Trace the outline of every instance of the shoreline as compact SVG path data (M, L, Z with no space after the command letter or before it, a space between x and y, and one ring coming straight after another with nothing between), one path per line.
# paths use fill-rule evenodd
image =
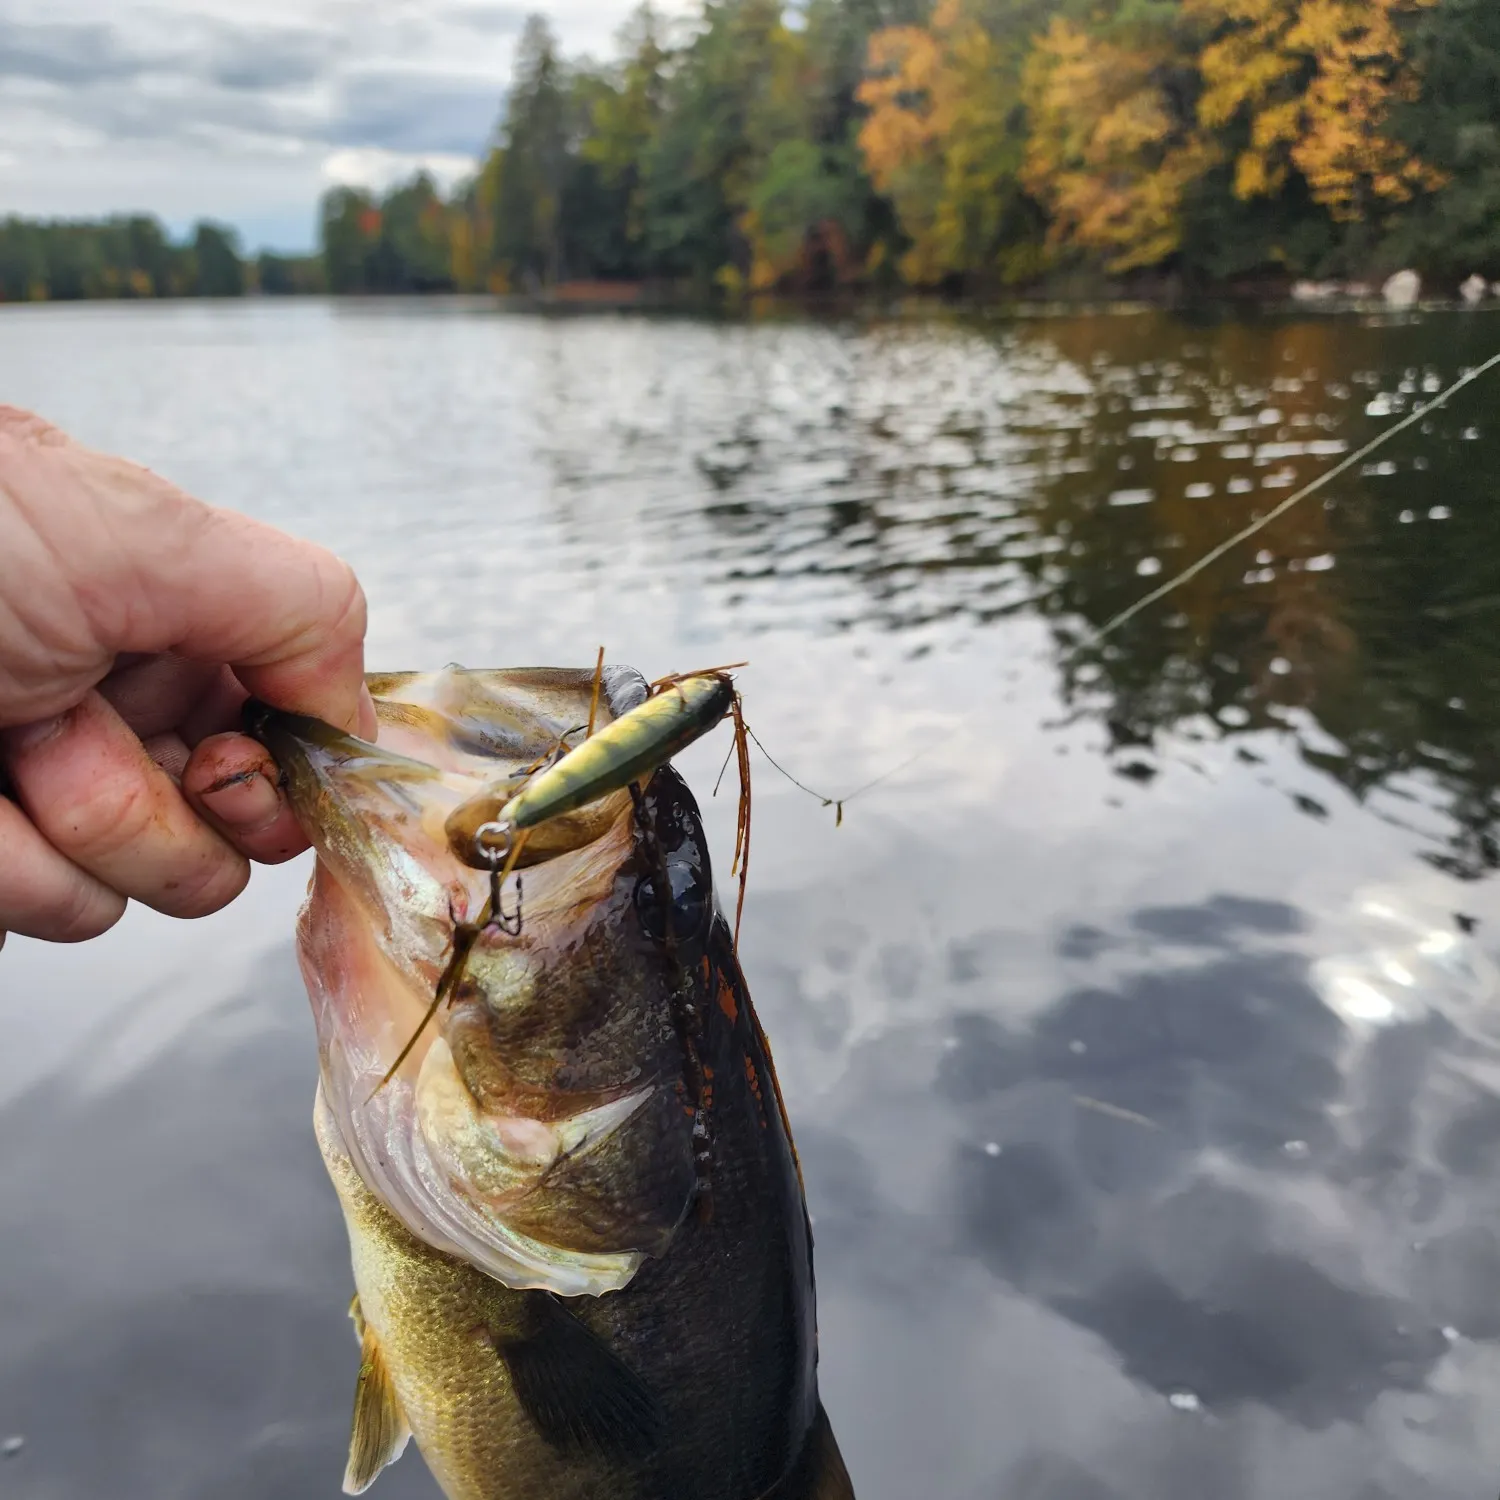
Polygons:
M1153 313L1221 317L1365 317L1398 322L1412 315L1448 312L1500 312L1500 293L1475 302L1459 296L1422 298L1409 304L1394 304L1377 294L1298 297L1289 293L1248 295L1228 287L1167 295L1110 292L1000 296L944 294L926 291L807 294L760 294L729 299L657 293L627 285L614 295L593 289L579 296L567 284L541 295L463 291L368 293L247 293L241 296L97 297L0 301L0 312L85 307L300 305L323 303L338 307L444 307L563 317L605 313L691 317L737 322L787 318L926 319L945 316L1008 319L1090 316L1137 316Z

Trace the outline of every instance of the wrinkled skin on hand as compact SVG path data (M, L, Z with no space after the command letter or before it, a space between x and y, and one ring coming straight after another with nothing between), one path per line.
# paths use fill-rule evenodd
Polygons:
M131 899L178 917L198 917L221 908L245 887L251 860L276 863L306 848L265 749L234 731L248 694L355 729L373 730L373 711L362 680L365 601L352 571L330 553L242 516L201 503L144 468L84 448L34 415L0 406L0 930L66 943L97 936L116 922Z

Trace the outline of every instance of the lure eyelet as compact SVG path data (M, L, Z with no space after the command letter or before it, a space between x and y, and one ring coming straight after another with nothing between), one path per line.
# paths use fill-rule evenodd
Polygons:
M513 846L515 829L508 821L492 820L482 824L475 830L472 841L476 859L483 865L496 869L504 864Z

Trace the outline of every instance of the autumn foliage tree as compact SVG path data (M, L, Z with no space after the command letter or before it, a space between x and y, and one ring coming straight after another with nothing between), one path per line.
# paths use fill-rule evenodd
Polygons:
M566 59L543 19L527 22L497 133L475 176L442 202L430 184L403 184L381 198L349 188L330 193L323 214L325 280L334 290L549 289L567 280L632 279L729 294L896 284L981 291L1059 276L1170 274L1205 287L1233 278L1381 274L1403 264L1500 277L1500 15L1494 0L800 0L701 0L695 12L668 15L643 5L621 31L613 61ZM30 285L33 240L16 231L8 280Z
M1408 63L1400 22L1438 0L1185 0L1185 10L1212 31L1198 61L1204 86L1197 113L1205 130L1227 134L1242 126L1235 162L1234 191L1244 200L1278 193L1292 171L1303 175L1313 199L1338 221L1363 220L1441 184L1442 175L1421 161L1389 128L1393 108L1418 96L1421 81Z
M1131 18L1104 29L1091 29L1058 17L1038 40L1027 70L1025 94L1032 124L1023 180L1050 212L1049 243L1056 252L1075 250L1098 254L1109 271L1124 272L1160 264L1176 254L1182 243L1182 212L1185 195L1218 161L1221 147L1199 130L1192 106L1194 89L1192 39L1175 9L1143 21Z
M796 0L692 0L688 9L639 7L604 61L567 57L544 17L531 16L518 38L511 80L495 80L499 118L468 179L445 189L419 173L380 192L357 185L332 188L321 205L319 262L264 255L245 264L227 231L210 224L180 244L144 217L87 225L0 221L0 297L150 296L320 290L364 294L454 290L595 296L624 281L696 296L916 287L982 294L1005 286L1075 286L1104 278L1169 277L1202 289L1300 276L1374 277L1408 264L1457 284L1474 271L1500 280L1500 0Z
M989 25L963 0L940 0L927 24L882 28L870 41L868 75L857 96L867 111L858 141L875 185L891 199L909 244L899 263L903 277L921 284L957 274L994 275L1004 282L1022 280L1043 268L1038 219L1026 197L1022 169L1026 149L1020 105L1025 49L1019 38Z

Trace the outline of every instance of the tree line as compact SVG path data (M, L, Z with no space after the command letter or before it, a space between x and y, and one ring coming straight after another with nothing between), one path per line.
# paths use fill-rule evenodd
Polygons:
M526 23L496 138L477 175L446 200L423 178L379 201L352 190L333 192L323 204L324 265L331 290L535 290L568 281L632 281L728 292L912 286L981 292L1015 286L1170 276L1191 287L1372 276L1410 265L1453 285L1475 272L1500 277L1500 8L1490 0L798 0L706 0L694 21L675 29L647 4L627 23L611 61L565 58L541 17Z
M38 221L12 216L0 220L0 301L76 300L97 298L236 297L254 289L276 294L323 290L322 264L317 257L288 257L267 253L246 260L233 229L204 220L182 240L174 240L154 217L133 214L99 221Z
M1373 276L1406 264L1454 282L1476 272L1500 277L1500 8L1490 0L796 0L706 0L692 21L669 23L647 3L624 26L611 60L566 59L544 18L527 21L495 137L475 174L446 196L424 173L382 195L340 187L323 198L317 262L268 257L246 264L225 231L201 224L190 243L171 246L152 221L0 226L0 296L230 294L236 291L540 291L568 282L632 282L705 294L913 286L982 293L1009 287L1167 276L1188 287Z

